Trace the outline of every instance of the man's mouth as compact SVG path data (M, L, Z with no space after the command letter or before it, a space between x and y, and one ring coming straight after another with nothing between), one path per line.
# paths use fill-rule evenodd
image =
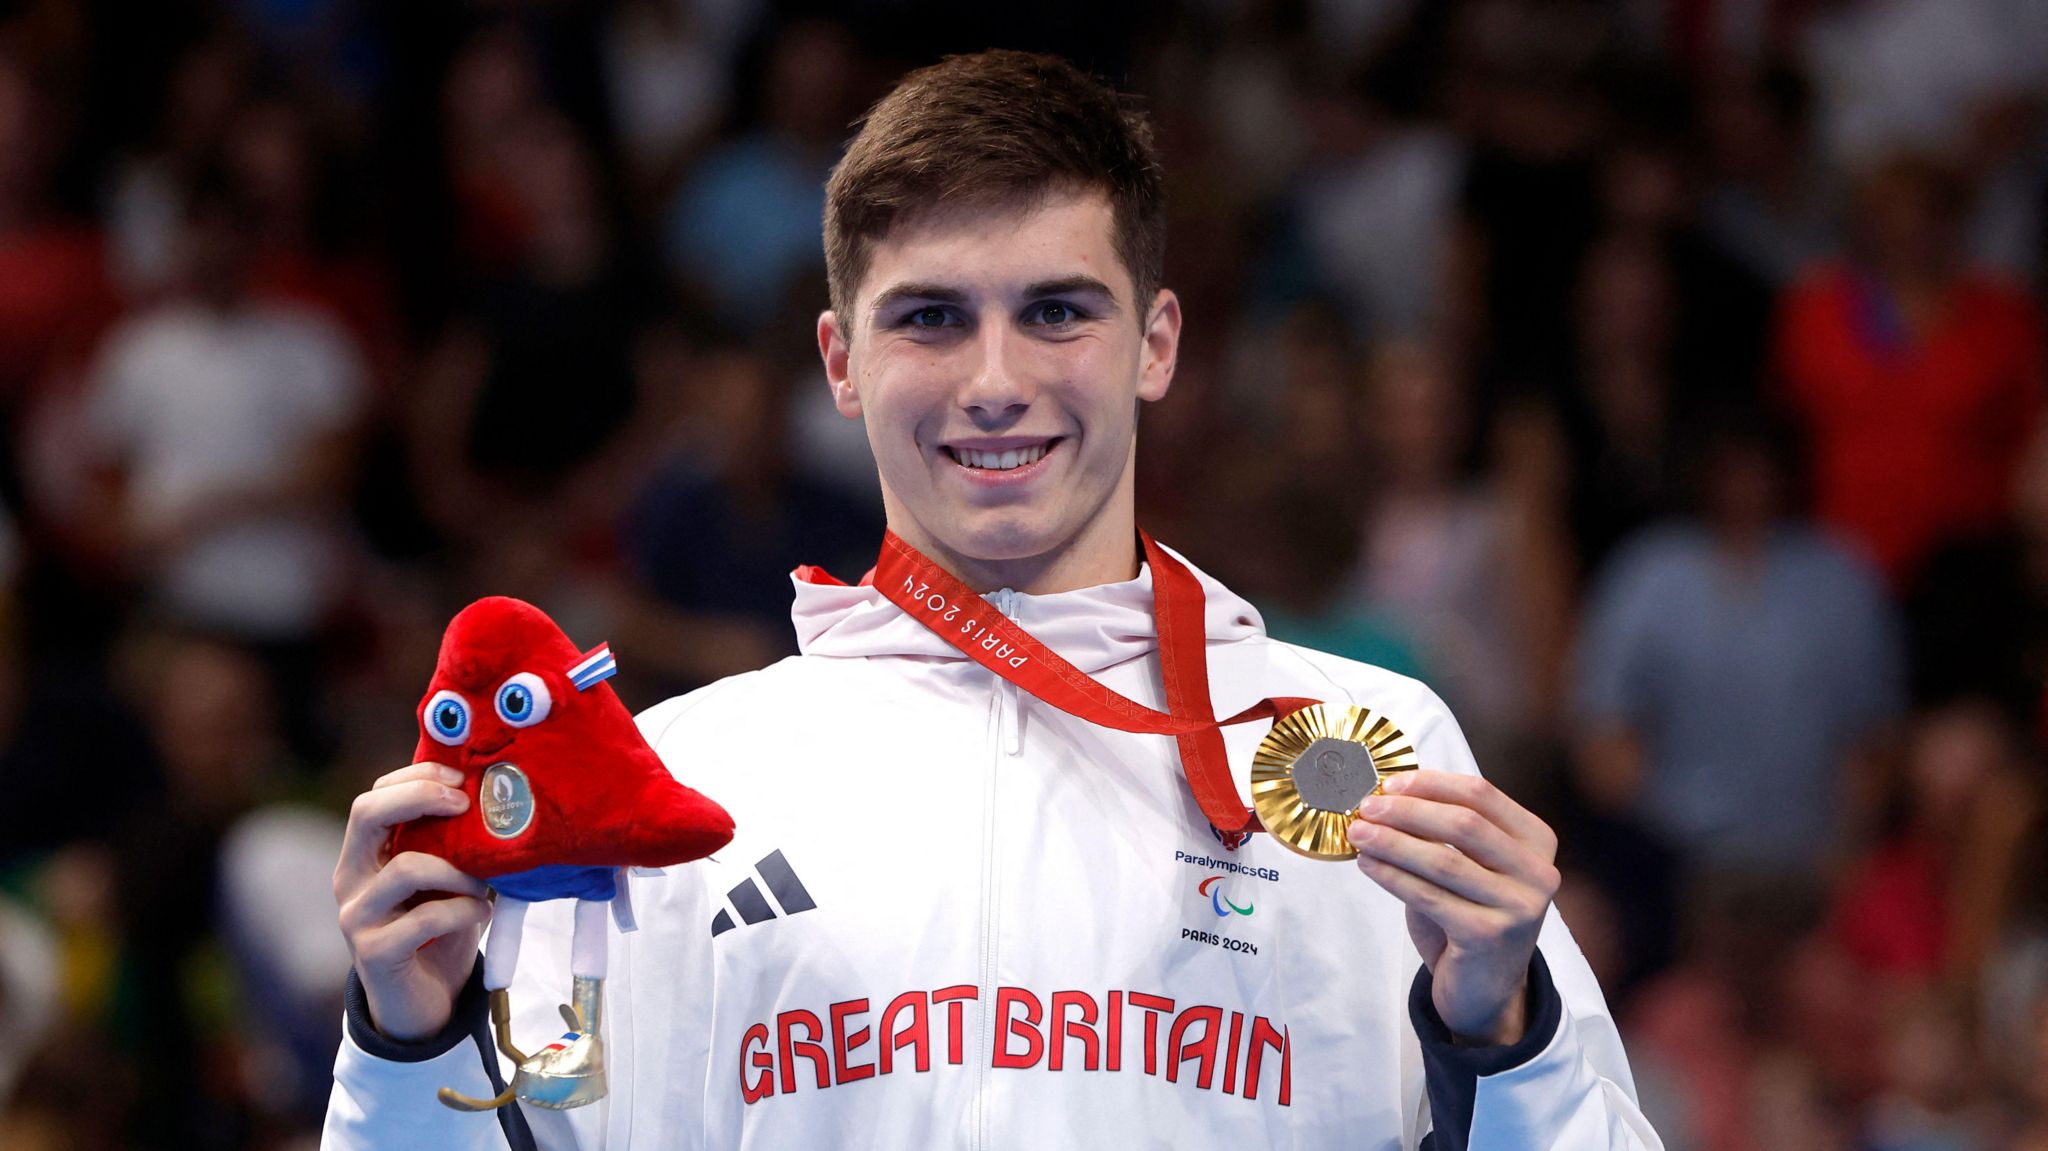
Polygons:
M962 446L946 446L941 449L956 463L971 470L1006 471L1028 466L1042 460L1060 440L1054 439L1025 446L999 449L981 449Z

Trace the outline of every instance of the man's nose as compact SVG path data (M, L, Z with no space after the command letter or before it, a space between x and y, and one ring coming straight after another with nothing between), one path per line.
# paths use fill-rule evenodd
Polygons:
M1036 398L1028 366L1023 361L1023 341L1001 324L984 324L978 334L979 361L961 388L960 403L979 419L992 421L1019 414Z

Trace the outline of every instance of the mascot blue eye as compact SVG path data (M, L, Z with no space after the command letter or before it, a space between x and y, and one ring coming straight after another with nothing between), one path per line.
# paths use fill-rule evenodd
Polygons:
M499 688L496 697L496 708L499 718L512 727L527 727L546 719L551 709L551 695L545 682L534 673L522 672L512 676Z
M425 709L425 729L432 738L445 745L454 746L465 742L470 730L469 707L462 697L454 692L444 690L430 697Z

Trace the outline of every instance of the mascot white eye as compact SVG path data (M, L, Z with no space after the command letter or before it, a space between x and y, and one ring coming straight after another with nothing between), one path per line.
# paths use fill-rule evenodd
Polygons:
M452 691L443 690L430 697L424 712L425 729L432 738L445 745L456 746L466 741L470 728L470 715L467 703L461 696Z
M512 676L499 688L496 697L496 709L499 717L507 724L514 727L527 727L546 719L551 709L551 695L545 682L535 673L523 672Z

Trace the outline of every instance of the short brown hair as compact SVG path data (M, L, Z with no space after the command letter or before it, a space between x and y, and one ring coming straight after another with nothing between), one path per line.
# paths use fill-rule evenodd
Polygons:
M854 293L868 270L872 246L898 222L942 206L982 206L1031 199L1067 187L1097 188L1107 195L1113 210L1115 248L1134 284L1139 322L1163 278L1165 223L1163 179L1148 120L1133 102L1059 57L1006 50L950 57L909 74L864 116L858 133L828 180L824 218L824 244L832 309L850 322Z

